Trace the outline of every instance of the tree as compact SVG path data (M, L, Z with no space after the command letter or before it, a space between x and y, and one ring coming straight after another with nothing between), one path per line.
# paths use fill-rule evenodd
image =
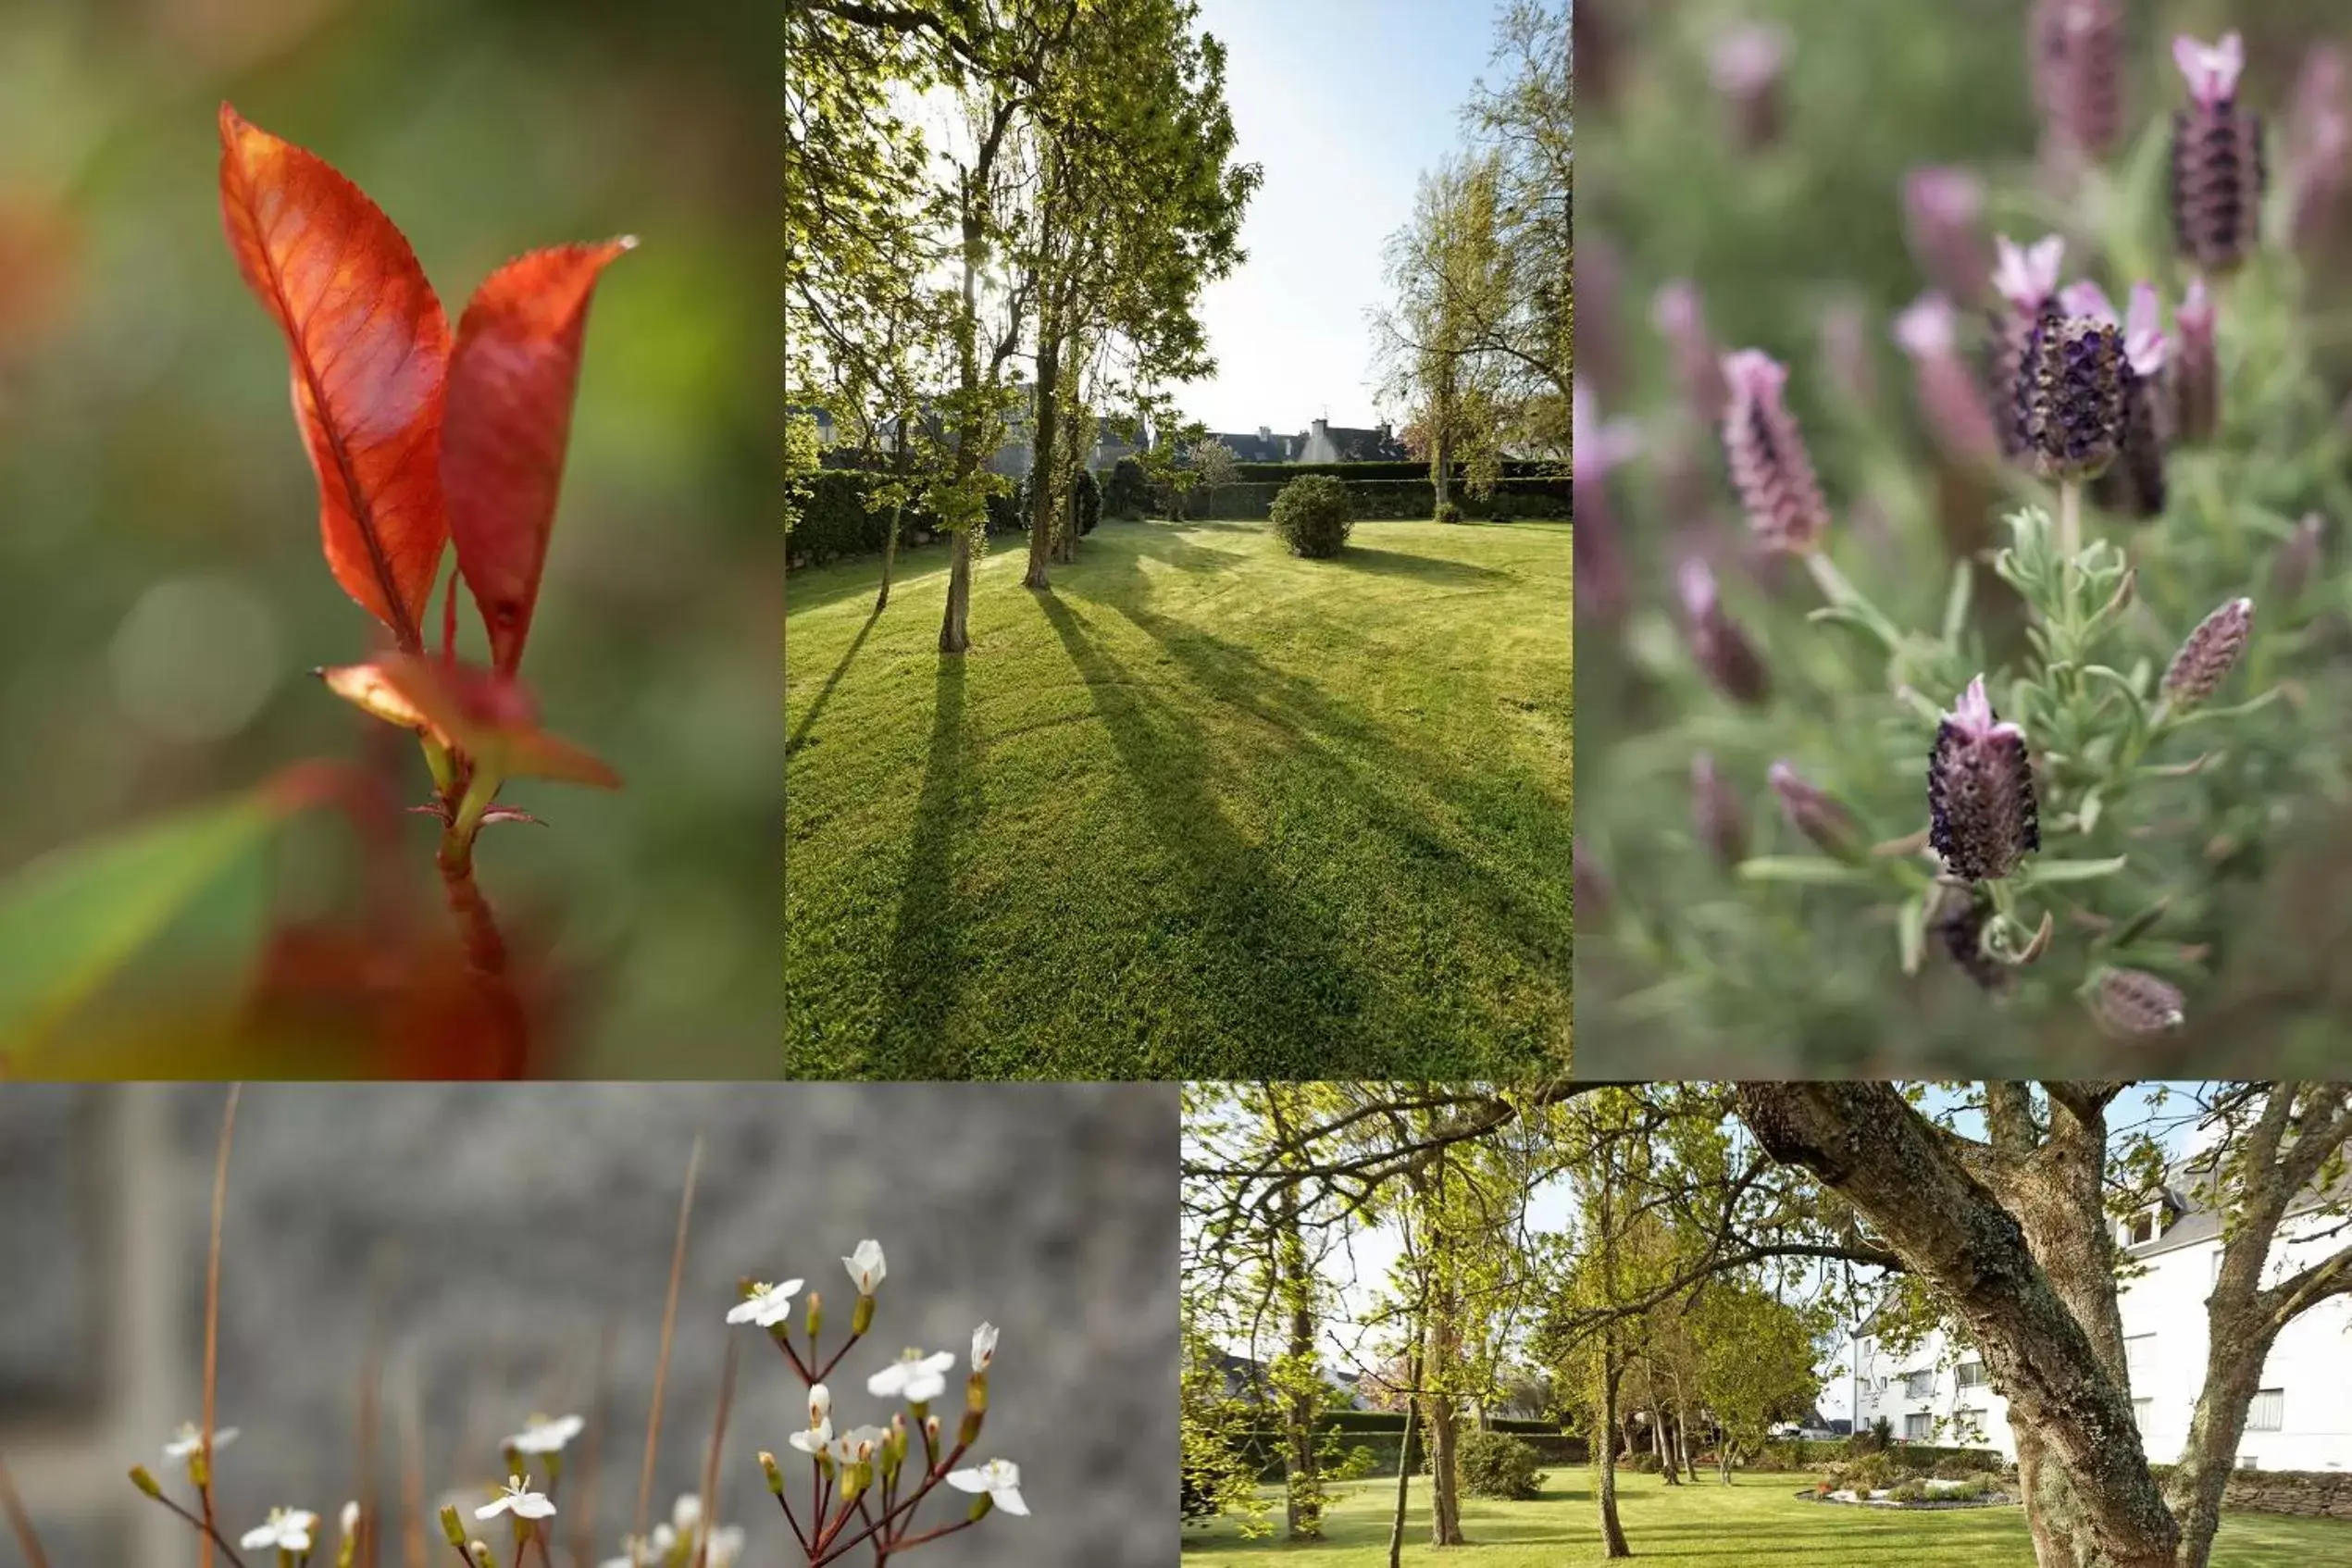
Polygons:
M1821 1342L1829 1325L1818 1305L1808 1311L1751 1282L1734 1278L1715 1281L1696 1294L1687 1320L1700 1357L1699 1392L1718 1428L1717 1456L1720 1479L1729 1486L1736 1461L1759 1451L1773 1421L1804 1417L1822 1392L1823 1381L1818 1371Z
M1191 448L1189 460L1201 486L1211 492L1223 486L1237 482L1238 477L1237 462L1231 449L1220 441L1209 440Z
M1469 335L1489 350L1502 375L1501 405L1512 411L1515 438L1530 454L1566 457L1571 446L1573 360L1573 92L1570 0L1512 0L1499 22L1493 59L1504 73L1497 85L1480 84L1465 112L1471 128L1494 158L1496 243L1507 281L1500 312L1471 311Z
M2205 1090L2195 1107L2212 1141L2191 1172L2205 1200L2225 1215L2221 1258L2209 1300L2207 1373L2186 1445L2168 1483L2154 1479L2132 1413L2109 1199L2144 1202L2161 1157L2147 1138L2112 1151L2106 1111L2126 1084L1986 1084L1978 1094L1986 1137L1967 1139L1928 1118L1887 1083L1743 1083L1738 1112L1773 1158L1806 1169L1844 1198L1953 1315L2008 1401L2037 1560L2047 1568L2206 1568L2221 1498L2264 1360L2283 1327L2322 1300L2352 1293L2352 1243L2331 1244L2271 1268L2284 1222L2297 1205L2333 1218L2348 1212L2340 1186L2352 1131L2352 1086L2245 1083Z
M1451 159L1421 178L1412 223L1389 240L1386 270L1398 303L1375 317L1385 396L1413 409L1417 442L1425 448L1437 504L1449 503L1456 465L1468 464L1474 494L1486 492L1499 473L1506 367L1482 326L1507 315L1511 274L1500 244L1496 201L1498 159L1490 154L1468 159Z

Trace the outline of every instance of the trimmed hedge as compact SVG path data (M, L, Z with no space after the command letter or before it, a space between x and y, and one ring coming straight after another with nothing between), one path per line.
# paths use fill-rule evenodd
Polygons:
M1306 474L1325 474L1349 480L1428 479L1430 466L1426 461L1371 461L1320 464L1236 463L1236 476L1238 482L1282 482ZM1567 479L1566 465L1515 460L1500 464L1499 473L1501 479ZM1457 470L1458 483L1463 476Z
M1572 515L1572 490L1566 479L1502 479L1490 495L1477 499L1457 491L1454 500L1464 517L1497 520L1533 518L1567 520ZM1437 504L1434 485L1425 477L1415 479L1344 479L1356 519L1420 519L1434 516ZM1196 520L1264 520L1270 517L1273 500L1283 486L1275 482L1254 480L1194 491L1186 502L1187 516Z
M1375 1456L1375 1475L1394 1476L1404 1436L1401 1412L1324 1412L1316 1425L1318 1449L1331 1442L1335 1436L1342 1452L1367 1447ZM1554 1422L1498 1419L1491 1423L1492 1431L1520 1437L1530 1444L1542 1463L1564 1467L1582 1466L1588 1462L1587 1443L1582 1436L1562 1433ZM1280 1480L1283 1469L1283 1436L1278 1426L1251 1430L1240 1437L1238 1447L1265 1480ZM1426 1469L1423 1436L1416 1432L1413 1444L1416 1467ZM1462 1429L1465 1440L1477 1429L1465 1422Z

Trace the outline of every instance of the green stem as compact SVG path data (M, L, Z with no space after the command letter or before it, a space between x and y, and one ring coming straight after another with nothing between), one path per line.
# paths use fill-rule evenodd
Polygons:
M2067 480L2060 483L2059 493L2059 528L2060 553L2067 567L2071 569L2082 548L2081 502L2082 487L2078 481Z

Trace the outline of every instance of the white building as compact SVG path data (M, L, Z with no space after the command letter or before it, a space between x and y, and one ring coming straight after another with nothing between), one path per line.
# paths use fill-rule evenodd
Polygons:
M2204 1376L2208 1342L2206 1301L2221 1260L2221 1216L2196 1197L2194 1175L2184 1173L2183 1183L2119 1227L2119 1239L2139 1268L2119 1298L2134 1404L2149 1458L2160 1463L2175 1460L2184 1449ZM2352 1471L2352 1298L2337 1297L2307 1312L2281 1332L2267 1360L2237 1456L2241 1468L2308 1471ZM1888 1353L1869 1335L1847 1345L1831 1373L1823 1408L1833 1417L1856 1409L1859 1426L1886 1418L1898 1439L1996 1449L2013 1461L2016 1452L2002 1397L1991 1387L1982 1360L1972 1348L1951 1346L1937 1333L1905 1356ZM2266 1285L2345 1246L2346 1237L2327 1234L2341 1223L2306 1211L2284 1223L2266 1268Z

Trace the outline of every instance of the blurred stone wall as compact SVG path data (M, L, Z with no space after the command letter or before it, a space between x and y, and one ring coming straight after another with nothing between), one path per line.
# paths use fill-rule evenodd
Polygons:
M836 1374L837 1418L887 1416L863 1378L909 1343L963 1353L982 1318L1002 1329L988 1426L977 1453L1018 1462L1032 1518L993 1517L911 1558L937 1568L1117 1568L1176 1561L1176 1305L1177 1110L1174 1087L1100 1085L629 1086L253 1085L241 1103L224 1243L218 1420L243 1432L220 1456L224 1523L241 1531L280 1502L331 1513L361 1486L358 1392L372 1350L383 1369L377 1479L387 1505L398 1498L400 1428L412 1397L428 1501L495 1481L498 1439L537 1411L605 1414L591 1562L615 1554L634 1510L676 1213L691 1145L704 1141L654 1488L654 1517L699 1483L738 1278L804 1276L845 1317L852 1294L839 1258L865 1236L880 1239L890 1258L875 1330ZM136 1496L123 1477L200 1410L204 1261L212 1162L224 1089L0 1086L0 1448L59 1568L177 1568L192 1560L186 1528ZM751 1531L745 1564L782 1562L789 1539L753 1462L803 1423L798 1383L755 1330L735 1329L740 1366L722 1467L720 1514ZM571 1451L559 1543L570 1548L586 1502L584 1437ZM922 1517L947 1524L962 1512L942 1501Z

